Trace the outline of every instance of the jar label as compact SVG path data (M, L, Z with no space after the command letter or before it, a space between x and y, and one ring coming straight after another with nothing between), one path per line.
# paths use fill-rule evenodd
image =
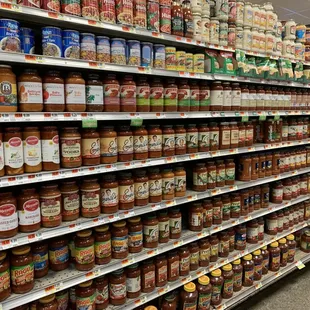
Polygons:
M173 261L175 262L171 263L170 270L169 278L174 277L178 277L179 275L179 270L180 266L179 264L179 260L176 260L178 261Z
M100 138L100 148L101 156L104 157L108 157L117 156L118 152L118 148L117 143L118 142L117 137L111 137L107 138Z
M184 176L175 176L174 181L175 188L175 192L185 193L186 191L186 175Z
M59 150L59 137L60 136L56 135L51 139L43 140L41 140L42 152L42 161L45 162L51 162L55 164L59 164L60 163Z
M66 98L66 104L80 104L85 105L86 101L85 92L85 85L81 84L65 84Z
M216 182L216 170L208 170L208 184L215 184Z
M141 231L129 232L128 237L128 241L130 249L131 248L138 248L142 246L143 242L143 236L142 229Z
M169 220L165 221L159 221L159 240L167 238L169 238Z
M148 148L149 152L156 151L161 151L162 149L162 135L159 135L155 134L153 135L149 135L148 138Z
M242 285L242 272L239 273L235 272L234 271L234 276L233 280L234 282L234 286L239 287L243 286Z
M95 257L100 259L103 258L109 258L111 255L112 248L111 247L111 240L106 240L108 241L96 241L94 245Z
M223 203L223 210L222 208L223 215L226 215L230 216L231 204L230 202L226 203Z
M137 106L149 106L150 104L150 87L148 86L137 86L136 90L137 96Z
M135 199L148 199L149 197L149 188L148 181L144 182L135 182L134 185L134 193Z
M118 205L119 197L119 192L118 187L114 188L101 188L101 206L104 207L113 207Z
M250 283L249 282L253 283L254 279L254 268L252 268L249 270L244 271L244 281L242 282L246 283Z
M216 256L217 258L219 250L219 245L218 243L214 245L212 244L211 243L210 250L210 256Z
M215 172L217 172L216 175L216 182L225 182L226 176L226 170L224 169L219 169Z
M49 249L49 258L51 263L54 264L61 264L66 263L69 259L69 250L67 245L64 246L52 248Z
M186 137L186 142L187 148L198 148L198 132L194 133L191 133L187 132Z
M118 136L117 140L118 146L118 153L121 154L133 154L133 136Z
M177 133L179 134L175 134L175 149L178 150L182 150L186 149L186 133Z
M247 230L247 239L250 240L258 240L258 227L249 227L248 225Z
M183 272L189 271L190 267L190 256L186 256L188 257L180 257L180 271Z
M10 270L8 267L8 269L2 272L0 272L0 280L1 278L0 285L0 292L4 292L2 291L6 290L10 288Z
M158 241L159 235L159 226L157 225L144 225L143 227L144 241L147 243L155 242Z
M209 148L210 144L210 135L209 131L205 132L199 132L198 135L198 140L199 148Z
M295 247L294 249L289 249L288 252L288 260L293 260L295 255L296 249L295 251ZM305 248L303 246L300 247Z
M43 83L43 98L44 104L49 104L64 105L65 103L65 97L64 84L52 83Z
M120 203L129 203L134 202L134 185L120 185L119 188L119 199Z
M233 144L238 144L239 140L239 130L235 130L233 128L231 131L231 139L230 143Z
M162 179L157 179L159 180L149 180L149 195L150 197L161 196L162 194Z
M191 89L190 92L190 106L193 107L199 107L199 102L200 94L199 89L195 90L197 89ZM199 72L199 68L198 70L195 70L195 61L194 63L194 68L195 72ZM202 65L204 62L204 60L202 60Z
M18 211L19 224L22 225L33 225L41 222L40 208L40 204L38 199L28 199L23 205L23 209Z
M45 197L40 197L41 207L41 219L43 223L48 223L54 221L61 221L61 202L60 204L61 195L57 195L53 196Z
M163 282L165 283L167 280L167 265L165 265L163 266L159 268L158 267L157 273L158 283L162 283Z
M165 88L164 93L164 105L167 106L177 106L178 104L178 88L173 87L169 88Z
M127 292L132 293L140 292L141 288L141 278L142 277L138 276L134 278L130 278L127 276L126 282Z
M117 300L126 298L126 282L118 284L114 284L110 282L109 284L110 294L110 299Z
M80 202L80 198L78 190L77 191L67 192L66 193L62 192L63 206L62 216L63 215L70 216L79 214Z
M227 240L220 240L219 245L219 253L229 253L229 240L225 241Z
M96 295L96 299L95 304L97 305L101 305L108 301L109 299L109 286L107 285L105 285L102 289L97 287L95 295ZM68 308L64 309L65 310ZM71 301L71 298L70 299Z
M179 87L178 92L178 106L184 106L189 107L190 105L190 89L180 89Z
M192 253L191 252L190 259L190 265L195 265L197 264L198 266L199 262L199 251L196 252Z
M275 269L273 270L279 269L280 265L280 253L270 253L271 257L270 265L270 269Z
M266 222L267 230L269 231L273 231L277 232L278 224L278 223L277 219L268 219L267 217Z
M0 139L0 169L1 171L4 167L4 145L2 141Z
M150 92L150 105L153 106L163 106L164 100L164 88L162 87L151 87Z
M82 209L84 209L83 212L85 214L89 212L91 213L100 211L100 199L99 190L81 190L81 201Z
M190 217L190 221L189 225L195 227L200 227L202 226L203 218L203 213L201 212L190 212L189 219Z
M34 270L38 271L40 270L44 270L47 266L48 268L48 253L46 252L39 252L41 253L37 253L33 254Z
M211 303L214 304L219 304L221 301L221 295L222 285L214 285L212 286Z
M138 136L134 136L134 143L133 147L134 149L134 153L147 153L148 151L148 136L146 135L142 135Z
M88 297L82 297L76 296L76 310L94 309L95 307L95 301L96 295L94 294Z
M207 249L200 249L199 254L199 260L202 261L209 261L210 259L210 247Z
M224 101L223 92L222 90L213 90L212 89L210 98L211 100L211 106L223 106Z
M81 139L67 138L62 137L61 140L61 151L62 161L66 163L80 162L81 160Z
M206 172L200 173L194 172L193 175L193 185L200 186L207 185L208 181L208 173Z
M25 283L29 283L34 281L34 264L32 261L31 263L23 266L11 266L11 284L15 286L23 285Z
M128 236L126 235L127 236L118 237L112 236L112 240L111 238L112 244L112 252L117 253L123 253L128 251Z
M162 181L162 193L167 195L175 193L174 192L174 187L175 189L174 181L174 177L170 177L168 178L163 178Z
M134 85L121 85L120 92L120 105L123 106L133 105L136 106L136 86Z
M4 155L5 165L10 167L13 168L18 168L22 167L24 162L23 153L23 147L22 140L18 137L11 137L8 142L4 142Z
M120 104L120 88L119 84L104 84L104 105L110 106L113 105L119 106Z
M219 146L219 131L210 131L210 144L211 148L214 147L214 148Z
M168 151L176 149L175 148L175 135L173 134L163 134L163 141L162 139L163 144L162 147L164 151Z
M232 104L230 105L235 106L239 106L237 107L241 106L241 91L239 90L232 90L232 102L231 100Z
M208 294L203 293L199 293L198 298L198 309L210 309L211 295L211 293L206 293Z
M85 138L87 139L82 139L82 154L83 158L99 158L100 156L100 139L98 138L93 139L89 139Z
M104 103L103 92L103 86L97 85L87 85L86 88L86 104L89 105L102 105L102 107Z
M233 279L225 279L224 281L223 292L229 295L232 295L233 293Z
M150 271L144 274L144 282L142 286L146 289L151 288L155 288L155 271Z
M182 223L182 219L181 217L179 218L171 218L169 219L169 223L170 233L172 234L176 234L181 233Z
M39 104L43 103L42 83L38 82L18 82L18 93L19 103L22 104Z

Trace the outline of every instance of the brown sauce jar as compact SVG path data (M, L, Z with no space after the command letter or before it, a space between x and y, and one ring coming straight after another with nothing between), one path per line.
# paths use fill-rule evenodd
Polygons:
M138 264L136 263L126 268L126 280L127 294L127 298L138 298L141 293L141 280L140 282L141 276L141 271Z
M98 165L100 164L100 137L98 132L94 129L83 129L82 134L82 162L83 166L87 166Z
M134 156L134 160L144 160L148 158L148 132L145 128L145 126L140 126L142 127L136 127L133 131L133 146Z
M160 125L149 125L148 128L148 158L158 158L162 156L162 131L159 126Z
M29 173L38 172L42 170L42 162L41 147L41 143L40 132L38 127L25 127L22 134L23 138L24 161L24 172Z
M96 217L100 215L100 186L95 178L86 178L82 180L84 181L80 187L81 197L81 214L83 217L90 218Z
M112 226L111 232L112 238L111 236L112 252L112 258L119 259L123 259L127 257L129 253L128 246L128 229L125 221L118 221L120 222L113 223Z
M94 245L95 239L93 235L91 230L85 230L77 233L75 238L74 240L75 250L74 248L75 254L75 268L80 271L87 271L92 269L95 265L95 250Z
M66 181L62 182L60 188L62 203L63 208L62 209L62 220L65 221L71 221L75 220L79 218L80 210L80 201L79 188L77 185L75 180L71 180L73 181Z
M143 247L143 226L141 221L141 217L140 218L139 216L128 219L127 223L128 227L128 245L129 253L138 253L142 251Z
M124 210L133 209L134 205L135 198L134 195L134 181L130 172L123 172L119 174L119 181L118 179L119 185L119 208L120 210Z
M42 165L43 171L48 171L59 170L60 168L60 161L59 142L59 138L58 131L56 126L45 126L41 128L41 135L42 157Z
M148 170L149 188L149 202L152 203L158 203L162 201L162 177L158 168L151 168Z
M112 255L111 244L111 232L109 231L109 227L108 225L104 225L102 226L96 227L94 228L95 232L94 238L95 238L94 246L95 256L95 262L97 265L101 265L108 264L111 260Z
M100 184L100 188L101 196L100 194L101 209L101 213L108 214L112 214L117 212L118 211L119 201L119 191L118 182L116 178L116 175L112 174L105 174L107 175L103 175L103 178Z
M118 158L118 145L117 132L115 131L113 126L104 126L100 131L100 163L103 164L109 164L116 163Z
M146 170L140 169L135 171L134 178L134 194L135 200L134 205L137 206L146 206L149 202L149 188L148 177L146 173Z
M162 156L174 156L175 154L175 132L171 125L163 125L162 134Z
M133 160L133 134L129 126L122 126L119 128L117 141L118 145L118 161L124 162Z

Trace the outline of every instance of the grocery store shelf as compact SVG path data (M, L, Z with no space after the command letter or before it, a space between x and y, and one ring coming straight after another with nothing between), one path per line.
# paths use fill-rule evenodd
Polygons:
M156 298L180 287L189 282L194 280L203 275L209 273L214 270L235 260L264 246L269 244L274 241L284 237L289 234L308 226L310 223L310 221L295 226L289 230L285 231L274 236L266 235L265 233L265 239L259 243L254 245L248 245L244 251L235 251L231 253L228 258L220 258L217 263L213 263L207 268L203 267L199 268L195 271L190 272L189 276L185 277L173 282L169 282L166 286L160 288L150 293L141 294L140 298L132 299L128 299L126 304L121 306L109 306L109 310L122 310L124 309L129 310L134 309L139 306Z
M68 121L99 120L97 121L125 120L129 121L133 119L151 120L170 119L197 119L235 117L242 117L246 116L250 117L273 116L289 116L310 115L310 110L283 110L275 111L271 110L269 111L208 111L186 112L138 112L134 113L118 112L113 113L111 112L56 112L52 113L48 112L29 112L21 113L23 112L9 113L0 113L0 123L17 122L41 122Z
M273 284L290 273L297 269L302 269L306 263L310 261L310 254L303 252L299 249L296 249L295 260L293 263L289 263L286 267L280 268L279 272L268 272L268 274L263 276L260 281L255 281L253 286L249 287L243 287L240 292L234 293L233 297L227 300L223 300L222 304L213 308L217 310L231 309L244 301L250 297L256 294L260 291Z
M104 164L95 166L75 168L76 169L61 169L57 171L44 171L37 173L31 173L14 176L8 176L0 177L0 188L1 188L19 185L31 184L39 182L53 181L63 179L97 174L113 172L139 168L146 168L152 166L184 162L202 159L214 158L238 154L268 150L279 149L285 147L301 146L310 144L310 138L305 140L281 142L270 144L256 144L250 147L246 147L224 150L187 154L143 160L136 160L129 162L118 162L114 164Z
M248 216L242 217L238 219L232 219L220 225L213 225L210 229L205 229L201 232L194 232L186 230L182 232L182 236L177 240L170 240L168 243L162 244L156 249L144 249L141 253L131 254L122 261L113 259L108 265L97 266L89 272L82 272L75 270L72 266L68 269L57 273L50 271L48 275L42 279L36 280L34 289L27 294L19 295L14 294L8 299L2 303L2 309L11 309L16 306L27 303L42 297L65 289L83 282L114 271L127 266L144 260L177 248L181 246L198 240L228 228L250 220L295 204L307 199L307 195L279 205L272 204L268 209L262 209L255 212ZM230 261L246 254L252 251L253 245L248 248L250 249L241 252L235 251L226 259L220 259L217 263L210 266L209 269L215 269ZM254 247L257 248L269 243L272 241L308 225L304 223L296 226L276 236L271 236L265 235L266 239ZM200 268L196 273L191 272L191 277L198 274L204 274L205 268ZM182 279L171 285L176 285L181 281L182 284L186 279ZM166 290L171 286L167 285L164 289Z

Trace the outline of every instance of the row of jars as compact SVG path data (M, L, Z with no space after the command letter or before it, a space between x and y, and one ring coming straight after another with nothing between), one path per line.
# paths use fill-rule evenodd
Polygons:
M37 243L31 247L27 245L14 248L10 254L4 250L0 254L2 270L8 274L8 281L3 284L7 298L11 292L21 294L31 291L34 285L35 279L46 276L49 270L60 271L69 267L71 261L77 270L86 271L93 269L96 264L108 264L112 258L123 259L129 255L129 240L134 248L133 253L141 251L143 246L155 247L151 240L153 227L156 216L148 217L144 220L144 225L131 222L132 239L128 235L128 229L124 220L114 224L110 233L108 225L97 227L94 234L89 230L80 231L69 241L64 237L50 240L49 244ZM216 262L219 258L228 257L230 252L237 250L245 250L249 234L244 224L211 236L169 252L165 255L157 256L156 260L161 260L168 256L167 264L172 264L167 269L168 273L159 280L164 285L169 281L175 281L181 276L187 276L191 271L196 270L200 267L207 267L210 262ZM141 285L147 292L155 290L155 281L148 281L148 285ZM153 258L143 262L143 266L147 265L155 273L155 266ZM135 232L143 232L143 241L136 237ZM21 281L22 276L26 277L27 281ZM250 235L250 243L254 243ZM137 298L134 294L131 298ZM22 269L23 274L19 273ZM140 244L140 248L136 245Z

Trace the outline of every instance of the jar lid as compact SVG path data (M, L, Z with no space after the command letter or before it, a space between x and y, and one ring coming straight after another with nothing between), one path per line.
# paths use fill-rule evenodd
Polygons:
M0 251L0 261L4 260L7 256L7 255L6 251Z
M231 271L232 269L232 265L230 264L226 264L228 265L225 265L221 268L225 271Z
M272 248L278 247L279 243L276 241L277 242L272 242L270 245L270 247L274 247Z
M261 250L257 249L259 250L254 251L252 254L258 256L256 255L261 255Z
M278 239L278 243L281 244L286 244L286 239L285 238L281 238L279 241Z
M45 304L52 302L55 298L55 294L52 294L50 295L39 299L39 302Z
M217 269L211 272L211 276L217 277L221 276L222 273L220 269Z
M250 254L246 255L242 258L247 261L252 260L252 255Z
M208 285L210 282L210 278L207 276L205 275L198 278L198 280L199 284L206 285Z
M87 281L83 283L79 284L79 287L88 287L92 285L93 281L91 280L89 281Z
M97 232L105 232L109 230L109 225L104 225L100 226L93 229Z
M114 227L119 227L117 228L122 227L126 226L126 222L124 221L120 221L112 224L113 226Z
M135 263L131 265L126 268L132 269L137 268L138 268L139 264L138 266L138 263Z
M232 264L237 265L241 264L241 259L238 259L234 261L233 260Z
M86 230L82 230L84 231L77 232L77 236L80 237L87 237L91 236L92 232L92 230L88 229Z
M190 282L184 285L184 290L187 292L191 292L189 293L195 292L196 288L196 285L192 282Z
M286 236L286 239L290 241L292 241L296 238L295 237L293 234L289 234L291 235Z
M30 246L26 245L22 246L12 249L12 253L15 255L23 255L29 253L31 249Z
M141 221L141 217L139 216L138 216L128 219L128 222L133 223L137 223Z
M267 250L267 246L264 246L260 249L264 250Z
M154 306L148 306L143 309L145 310L156 310L158 309Z
M122 269L118 269L120 270L117 270L113 272L112 273L112 274L117 275L119 275L123 273L125 271Z

